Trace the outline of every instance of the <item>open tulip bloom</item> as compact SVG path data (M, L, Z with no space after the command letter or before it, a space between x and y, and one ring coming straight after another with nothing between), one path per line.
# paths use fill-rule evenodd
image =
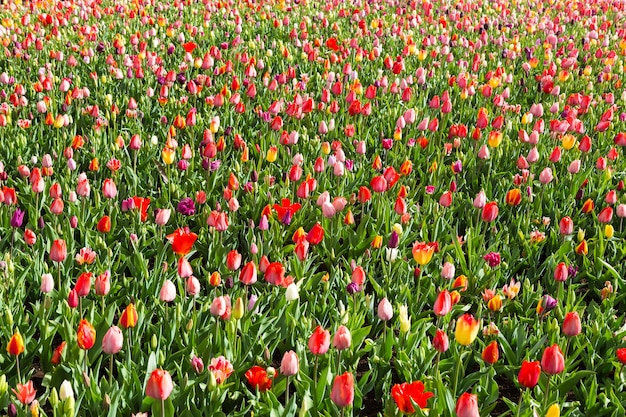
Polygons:
M626 396L623 383L625 298L623 293L626 203L626 83L626 11L623 0L316 1L312 0L199 1L17 0L0 4L0 338L6 348L0 361L0 414L102 415L104 409L122 415L338 414L369 415L427 414L432 416L529 415L533 406L539 415L622 415Z

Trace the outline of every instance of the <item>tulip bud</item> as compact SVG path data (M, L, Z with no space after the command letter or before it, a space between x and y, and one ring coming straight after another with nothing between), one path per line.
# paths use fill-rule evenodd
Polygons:
M242 318L244 314L244 306L243 299L239 296L235 302L235 303L234 307L232 311L232 317L236 320L238 320Z

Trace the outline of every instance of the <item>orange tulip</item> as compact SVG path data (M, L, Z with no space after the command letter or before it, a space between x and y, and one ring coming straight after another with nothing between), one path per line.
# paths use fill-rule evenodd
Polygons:
M122 313L119 320L119 324L124 328L131 328L136 326L138 318L137 312L133 303L130 303Z
M22 336L17 330L13 335L9 342L7 346L7 351L10 355L17 356L24 352L24 342Z
M77 341L79 348L85 350L89 350L94 345L96 338L96 332L94 326L86 320L82 319L79 324L77 332Z
M515 206L520 204L521 202L521 193L520 189L512 189L507 192L505 200L506 204L510 206Z

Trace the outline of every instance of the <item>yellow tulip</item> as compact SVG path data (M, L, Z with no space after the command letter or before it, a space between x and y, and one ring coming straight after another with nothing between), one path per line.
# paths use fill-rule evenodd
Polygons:
M478 321L470 314L463 314L457 321L455 332L455 338L458 343L464 346L468 346L474 341L477 336L480 326Z

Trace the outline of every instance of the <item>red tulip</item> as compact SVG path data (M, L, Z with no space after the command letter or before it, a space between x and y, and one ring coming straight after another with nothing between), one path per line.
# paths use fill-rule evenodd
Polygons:
M562 329L563 333L567 336L571 337L576 336L581 333L582 327L581 320L577 312L570 312L566 314L563 322Z
M227 255L226 261L226 265L227 267L230 271L234 271L238 270L241 264L242 259L242 255L236 250L231 250Z
M346 407L352 404L354 399L354 378L352 374L348 372L343 374L335 377L331 392L331 399L335 405L341 408Z
M249 385L257 389L261 392L266 391L271 388L272 384L272 379L269 378L266 369L256 365L246 371L245 376Z
M493 201L494 202L489 202L484 205L481 216L483 221L488 223L494 221L498 215L498 209L497 202Z
M618 348L616 351L616 356L619 361L624 365L626 365L626 348Z
M76 292L79 297L84 297L88 295L91 287L91 276L92 276L91 272L83 272L78 278L76 282L75 288Z
M427 407L427 400L435 395L431 392L425 392L424 384L420 381L414 381L416 382L398 384L394 385L391 390L391 394L399 410L403 413L407 413L411 414L415 412L412 402L418 405L422 409Z
M598 215L598 220L599 222L607 224L611 222L613 215L613 208L611 207L604 207L606 208L602 209Z
M560 262L556 267L554 273L554 277L555 281L559 282L563 282L567 280L569 274L568 269L568 268L564 262Z
M534 388L538 383L541 371L541 366L539 361L530 362L525 360L522 363L520 370L518 374L518 382L523 386L530 389Z
M57 263L63 262L66 258L67 254L67 250L65 241L61 239L53 240L50 251L50 259L54 262L59 262Z
M563 354L561 350L557 344L553 344L553 345L545 349L541 361L541 366L544 372L549 375L555 375L561 373L564 369L564 358Z
M445 331L438 328L432 342L433 346L437 351L441 353L446 352L449 348L449 339Z
M371 189L375 192L380 193L384 192L387 190L388 186L386 179L382 176L376 176L371 180L370 185Z
M256 266L253 261L249 261L249 262L245 264L241 271L239 276L239 280L245 285L250 285L254 284L257 280L257 271Z
M493 341L488 345L485 348L482 353L482 357L485 362L489 364L493 364L497 362L499 358L499 349L497 341Z
M561 219L559 225L559 233L562 235L568 235L572 233L573 231L573 222L571 218L567 216Z
M325 330L320 326L318 325L310 337L308 343L308 347L312 354L317 355L321 355L327 352L329 348L330 344L330 335L329 331Z
M183 256L189 253L198 237L195 233L190 232L189 227L180 228L175 231L171 234L166 236L172 245L173 252L180 256Z
M457 402L455 410L457 417L480 417L478 406L477 396L466 392L460 396Z
M273 262L268 265L264 273L264 279L269 283L274 285L281 286L286 288L292 281L293 283L293 278L289 277L285 277L285 269L283 265L279 262Z
M54 350L50 361L54 365L59 365L61 362L62 356L66 346L66 342L62 341L60 345Z
M435 315L439 316L443 316L447 315L450 311L452 307L451 297L449 292L447 290L443 290L438 295L433 308Z
M150 198L146 198L134 196L133 199L134 207L140 210L141 216L141 221L144 222L147 220L148 213L147 211L149 207L150 203Z
M324 230L320 223L316 223L306 235L306 239L310 244L315 245L320 244L324 237Z
M168 371L159 369L155 369L151 374L146 385L146 395L154 399L161 400L167 399L170 395L173 389L173 383L170 375Z
M79 324L77 332L77 343L79 347L84 350L89 350L94 345L96 338L96 333L95 329L91 323L84 319L82 319Z
M25 405L28 405L32 403L36 397L37 392L34 388L32 379L23 385L19 383L17 385L17 390L13 389L12 390L15 395L20 402Z

